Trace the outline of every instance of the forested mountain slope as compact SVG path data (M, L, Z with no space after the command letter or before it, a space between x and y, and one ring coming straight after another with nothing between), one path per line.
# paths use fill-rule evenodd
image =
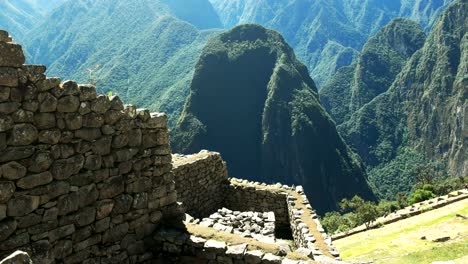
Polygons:
M468 176L468 131L467 127L468 95L467 63L468 53L468 18L468 1L458 0L443 13L426 39L423 47L415 53L404 67L388 90L378 96L352 115L350 119L339 126L339 130L346 140L370 166L375 167L379 172L370 173L379 177L372 180L376 183L388 182L392 185L398 185L398 181L406 181L409 176L400 174L406 166L411 166L415 159L423 159L442 162L447 168L448 173L455 176Z
M321 212L334 208L343 197L348 197L358 194L370 199L373 197L367 184L364 171L358 158L350 150L338 134L334 123L319 102L316 86L308 74L307 68L297 60L292 49L278 33L256 25L249 24L237 27L227 32L212 38L205 47L196 67L190 88L190 94L181 117L173 134L172 145L177 152L192 153L204 149L219 151L227 161L230 176L270 182L278 182L303 185L313 204Z
M83 1L69 1L54 11L44 24L33 30L32 37L26 44L34 62L40 62L48 65L48 73L85 82L89 80L97 82L98 89L102 92L112 92L119 95L126 101L156 110L169 112L171 117L177 117L188 93L188 85L196 61L207 39L215 30L201 31L187 20L203 28L219 25L219 20L208 0L198 0L192 3L197 5L198 9L186 9L181 1L157 0L138 0L116 2L112 0L85 0Z
M341 68L320 92L320 98L326 110L330 113L337 124L340 124L348 120L351 115L378 95L386 91L394 81L397 75L412 55L421 48L424 43L426 36L418 24L410 20L404 19L395 19L383 28L366 43L355 64Z
M405 17L415 20L427 31L441 12L451 0L442 0L438 1L426 0L325 0L210 0L217 11L224 26L228 28L238 24L256 22L280 32L294 49L297 56L308 67L313 78L321 88L340 67L352 64L366 41L371 36L396 17Z

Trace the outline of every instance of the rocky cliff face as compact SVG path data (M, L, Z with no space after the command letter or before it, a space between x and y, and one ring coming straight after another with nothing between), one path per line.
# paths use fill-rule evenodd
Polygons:
M468 172L468 162L466 112L468 108L467 71L467 54L468 50L467 19L468 3L464 0L459 0L450 6L442 15L427 38L423 47L414 54L402 70L388 91L380 95L353 114L349 121L339 127L340 132L347 140L369 164L381 164L393 159L398 148L402 146L407 146L418 151L430 159L444 161L448 166L449 172L453 175L466 176Z
M191 92L174 133L173 144L176 151L187 153L206 148L221 152L227 161L230 175L269 182L279 181L291 184L302 184L311 197L315 208L322 212L335 207L336 203L342 198L358 194L368 198L373 198L366 182L365 175L359 161L338 135L334 124L320 104L314 83L308 74L307 68L297 60L292 50L278 33L256 25L243 25L211 39L205 48L197 64L191 86Z
M320 92L320 97L322 102L327 110L338 124L345 122L353 113L369 102L378 95L386 91L391 85L398 74L414 52L420 49L424 43L425 39L425 34L417 23L406 19L395 19L382 29L365 44L356 64L342 68L338 72L334 77Z

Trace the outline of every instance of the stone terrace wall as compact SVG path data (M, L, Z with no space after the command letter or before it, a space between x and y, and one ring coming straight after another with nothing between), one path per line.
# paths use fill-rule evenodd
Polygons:
M223 207L223 203L226 193L226 189L228 185L228 179L226 166L219 153L205 151L201 151L200 153L192 155L173 155L173 173L178 195L178 201L182 202L190 215L200 218L207 216Z
M111 97L96 94L95 86L79 85L71 81L62 82L57 78L46 78L44 66L26 65L21 46L13 43L6 32L0 30L0 254L0 258L19 249L29 252L36 263L137 263L144 262L152 257L145 248L151 245L153 231L164 218L173 220L180 212L176 202L177 197L171 171L171 154L166 116L162 114L151 114L146 110L137 109L133 106L124 106L117 96Z
M276 223L279 226L288 226L289 222L288 207L286 201L287 194L283 192L274 192L267 190L257 189L253 186L249 185L233 185L231 184L228 189L224 206L232 210L243 211L266 212L271 211L275 213Z

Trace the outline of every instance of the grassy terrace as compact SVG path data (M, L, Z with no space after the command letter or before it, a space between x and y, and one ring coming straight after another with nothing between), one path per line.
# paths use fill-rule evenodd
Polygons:
M374 261L374 263L387 263L391 264L404 263L430 263L436 261L445 261L452 260L456 263L468 263L468 221L456 216L456 214L468 216L468 199L466 199L435 210L426 212L416 216L372 230L357 234L341 239L333 242L340 252L342 257L346 261ZM448 236L452 239L446 242L432 242L434 239ZM420 238L426 236L425 240Z

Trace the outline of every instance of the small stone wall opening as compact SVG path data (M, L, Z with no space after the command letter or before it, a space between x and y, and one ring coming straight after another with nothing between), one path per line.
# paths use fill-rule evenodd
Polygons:
M289 240L293 241L294 240L293 236L292 231L289 225L287 226L276 226L274 234L275 238L283 240Z

